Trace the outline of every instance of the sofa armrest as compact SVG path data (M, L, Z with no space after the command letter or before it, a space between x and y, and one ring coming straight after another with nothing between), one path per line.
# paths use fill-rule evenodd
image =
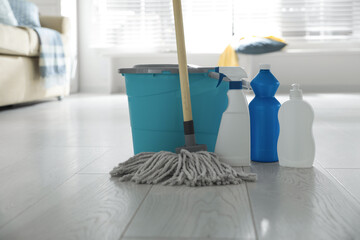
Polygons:
M40 16L40 23L42 27L49 28L57 31L61 34L65 35L69 32L70 28L70 22L68 18L67 17L57 16Z

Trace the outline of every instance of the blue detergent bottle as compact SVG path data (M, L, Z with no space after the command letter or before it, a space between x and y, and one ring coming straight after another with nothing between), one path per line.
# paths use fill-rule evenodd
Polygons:
M258 162L274 162L278 161L277 144L279 133L279 129L278 112L281 105L277 99L274 96L280 84L278 81L270 71L270 64L260 64L260 71L256 77L251 82L251 86L255 94L255 98L249 103L251 138L251 160Z

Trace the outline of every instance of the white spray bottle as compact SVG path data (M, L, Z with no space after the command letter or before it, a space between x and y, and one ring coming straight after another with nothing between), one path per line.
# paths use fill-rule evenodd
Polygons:
M223 113L215 148L215 153L219 155L220 160L232 166L250 166L250 120L247 100L243 92L243 87L249 89L250 89L250 84L242 79L247 77L246 72L240 67L220 67L216 69L220 74L218 86L222 80L229 81L228 102L228 106L225 112Z
M314 112L310 104L303 100L302 91L299 84L292 84L292 87L290 91L290 99L283 104L280 109L278 115L280 126L280 131L277 148L278 151L279 165L287 167L308 168L312 167L315 156L315 144L312 132L312 128L314 117Z

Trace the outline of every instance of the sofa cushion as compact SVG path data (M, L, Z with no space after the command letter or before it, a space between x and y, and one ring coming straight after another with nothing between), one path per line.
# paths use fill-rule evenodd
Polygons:
M0 25L0 54L14 55L25 56L39 56L39 39L36 33L33 29L25 27L17 27L1 24Z
M39 11L37 6L34 3L23 0L10 0L9 2L14 14L16 19L17 19L18 25L30 27L40 27L39 15Z
M18 23L15 17L8 1L9 0L0 0L0 23L11 25L15 26L19 24Z

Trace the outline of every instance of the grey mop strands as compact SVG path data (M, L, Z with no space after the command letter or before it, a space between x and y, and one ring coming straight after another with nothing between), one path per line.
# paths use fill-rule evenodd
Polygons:
M180 185L185 184L189 186L202 186L219 185L238 184L244 181L252 181L256 180L256 174L239 172L235 171L230 165L220 162L216 154L207 152L206 145L202 145L196 144L195 139L194 125L192 117L191 103L188 76L188 72L182 19L181 0L173 0L173 6L175 22L177 49L182 103L184 123L185 142L185 146L176 149L177 154L163 151L156 153L141 153L136 155L125 162L121 163L110 172L111 176L116 177L120 177L120 181L131 181L142 184L154 184L161 183L165 185Z
M229 165L220 161L217 155L206 151L192 152L182 149L179 154L163 151L156 153L151 152L139 153L125 162L121 163L110 172L112 177L119 177L119 181L131 181L140 184L156 184L160 183L164 185L174 185L201 186L239 184L245 181L256 181L256 174L250 173L238 172Z

